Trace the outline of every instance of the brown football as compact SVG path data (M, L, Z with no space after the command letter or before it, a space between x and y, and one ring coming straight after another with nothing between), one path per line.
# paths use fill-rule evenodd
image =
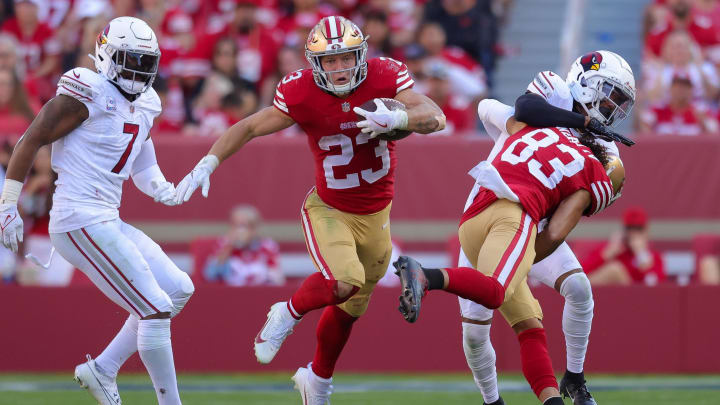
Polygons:
M377 138L388 141L396 141L404 138L410 135L413 131L403 130L393 130L379 135L378 134ZM391 98L379 98L389 110L398 110L396 109L406 110L405 105L399 101ZM364 103L359 107L365 110L371 112L376 110L376 105L373 98ZM358 116L359 120L364 120L365 118L359 115Z

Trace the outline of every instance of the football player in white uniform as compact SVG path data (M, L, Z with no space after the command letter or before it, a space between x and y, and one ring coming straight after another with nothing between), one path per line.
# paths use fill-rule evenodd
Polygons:
M117 389L116 375L123 362L137 351L150 375L160 404L180 404L170 337L170 319L180 311L194 292L193 284L188 275L176 267L159 246L141 231L122 221L118 214L123 182L131 177L138 188L158 202L174 206L175 188L166 181L157 163L153 143L149 136L153 121L161 112L160 99L151 86L157 73L160 54L157 38L151 28L142 20L131 17L119 17L112 20L98 36L94 58L97 71L75 67L59 79L56 96L45 105L16 146L10 161L0 201L0 212L3 244L16 252L18 241L22 241L23 223L17 211L17 202L24 180L39 147L52 143L52 168L58 174L49 227L50 236L56 251L85 274L107 297L131 314L114 339L97 358L78 365L75 370L75 380L101 404L121 404Z
M631 68L622 57L610 51L596 51L579 57L573 64L565 80L550 71L540 72L528 86L526 94L518 98L514 108L493 100L483 100L478 107L478 113L488 133L496 141L489 160L501 149L506 138L505 123L511 116L530 125L539 127L560 126L586 129L606 140L596 138L605 148L620 176L610 176L624 179L624 172L615 140L631 146L631 141L612 131L609 127L617 124L629 114L635 99L635 82ZM566 341L567 363L566 372L560 384L560 392L572 399L575 405L596 405L585 384L583 368L590 332L594 305L590 283L577 259L567 243L563 244L549 256L533 265L529 276L558 291L565 299L562 326ZM460 298L463 332L463 345L467 361L486 404L495 405L505 404L498 394L494 352L489 337L492 311L471 301ZM518 333L528 327L525 323L532 322L536 328L537 318L511 325ZM460 266L471 266L469 260L460 252ZM469 205L472 201L479 187L476 183L468 199Z

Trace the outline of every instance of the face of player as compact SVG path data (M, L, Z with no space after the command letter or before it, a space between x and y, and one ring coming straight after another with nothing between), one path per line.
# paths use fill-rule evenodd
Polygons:
M157 70L159 58L157 55L153 55L138 53L127 51L120 51L116 53L116 63L120 66L124 66L124 68L120 75L123 79L136 81L146 83Z
M322 69L326 72L335 72L329 74L329 78L333 85L345 85L350 81L354 72L353 72L352 68L356 66L356 52L346 52L341 54L327 55L320 58Z

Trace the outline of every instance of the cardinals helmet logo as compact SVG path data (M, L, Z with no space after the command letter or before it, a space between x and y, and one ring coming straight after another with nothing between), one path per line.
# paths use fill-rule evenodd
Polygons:
M598 52L592 52L582 56L580 60L580 64L582 65L584 71L586 72L589 70L595 70L595 71L599 70L600 65L603 59L602 55Z
M110 24L107 24L103 31L100 35L98 35L97 41L98 45L103 45L107 43L108 42L107 37L108 33L109 35Z

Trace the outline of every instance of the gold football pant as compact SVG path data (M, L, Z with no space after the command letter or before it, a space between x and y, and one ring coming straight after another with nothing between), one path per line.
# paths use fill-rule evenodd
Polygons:
M302 211L302 222L307 248L316 267L326 278L345 282L360 288L353 296L338 306L353 317L359 317L365 313L373 290L378 281L383 277L388 267L392 251L389 222L390 204L381 211L367 215L360 215L343 212L328 205L320 199L314 188L306 197Z
M460 226L459 234L462 250L473 266L484 274L497 279L505 288L504 302L499 310L511 326L523 320L534 318L542 319L542 311L538 302L533 296L527 284L527 275L532 265L535 256L534 245L536 234L536 225L520 204L500 198L474 217L466 221Z

